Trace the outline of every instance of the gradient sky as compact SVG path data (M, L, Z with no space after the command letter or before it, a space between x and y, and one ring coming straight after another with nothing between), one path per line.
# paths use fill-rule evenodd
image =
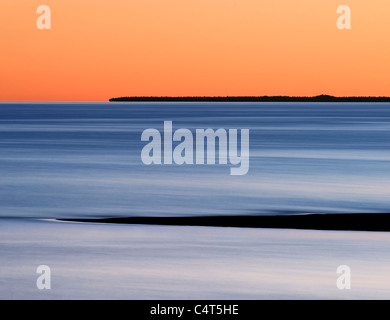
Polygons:
M315 95L324 93L339 96L390 96L390 0L163 0L49 0L44 2L32 0L0 0L0 101L107 101L110 97L123 96L266 95ZM352 13L352 30L339 30L336 26L337 15L336 10L339 5L350 5ZM37 7L44 4L52 9L52 30L40 30L36 27Z

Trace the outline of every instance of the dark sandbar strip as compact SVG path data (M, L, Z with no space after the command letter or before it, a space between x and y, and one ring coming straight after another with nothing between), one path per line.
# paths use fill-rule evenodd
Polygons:
M385 232L390 231L390 213L366 213L364 214L305 214L270 216L207 216L185 217L130 217L91 219L58 219L62 221L104 223L127 224L159 225L184 226L232 227L245 228L267 228L290 229L334 230L355 231L376 231Z

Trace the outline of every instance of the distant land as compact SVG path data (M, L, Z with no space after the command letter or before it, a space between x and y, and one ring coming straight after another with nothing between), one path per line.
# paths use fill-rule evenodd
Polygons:
M336 97L329 95L317 95L319 96L307 97L277 96L205 96L187 96L179 97L159 96L142 96L122 97L112 98L108 100L111 102L390 102L390 97Z

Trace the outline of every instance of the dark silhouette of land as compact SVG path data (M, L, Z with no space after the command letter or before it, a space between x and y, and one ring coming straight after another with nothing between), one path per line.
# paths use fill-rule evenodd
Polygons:
M178 97L160 96L162 97L152 96L149 97L145 96L120 97L108 99L112 102L390 102L390 97L336 97L328 95L317 95L319 96L307 97L277 96L213 96L188 96Z
M266 228L289 229L335 230L354 231L375 231L386 232L390 231L390 213L361 213L357 214L309 214L249 216L207 216L185 217L127 217L92 219L58 219L62 221L87 222L104 223L129 224L158 225L185 226L233 227L248 228Z

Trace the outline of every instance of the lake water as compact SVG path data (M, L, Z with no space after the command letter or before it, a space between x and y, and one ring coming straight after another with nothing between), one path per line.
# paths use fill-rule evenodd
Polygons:
M121 216L160 216L234 214L287 214L299 212L388 212L390 191L390 103L347 103L138 103L0 103L0 299L390 299L390 232L366 232L155 226L58 222L56 218L91 218ZM144 129L153 128L163 131L163 121L173 121L173 129L250 129L250 166L248 174L239 176L230 175L230 165L143 165L140 152L147 142L140 141ZM336 285L339 275L335 272L341 264L351 269L351 290L340 290ZM51 290L39 290L37 268L42 264L51 269Z
M78 217L203 215L218 214L279 214L299 212L383 212L389 211L390 178L390 104L385 103L82 103L0 103L0 216L13 217L67 218ZM153 128L163 131L163 121L173 121L173 129L186 128L195 133L195 129L244 128L250 129L250 166L248 174L240 176L230 176L231 165L144 165L141 160L141 151L146 142L140 141L143 130Z

